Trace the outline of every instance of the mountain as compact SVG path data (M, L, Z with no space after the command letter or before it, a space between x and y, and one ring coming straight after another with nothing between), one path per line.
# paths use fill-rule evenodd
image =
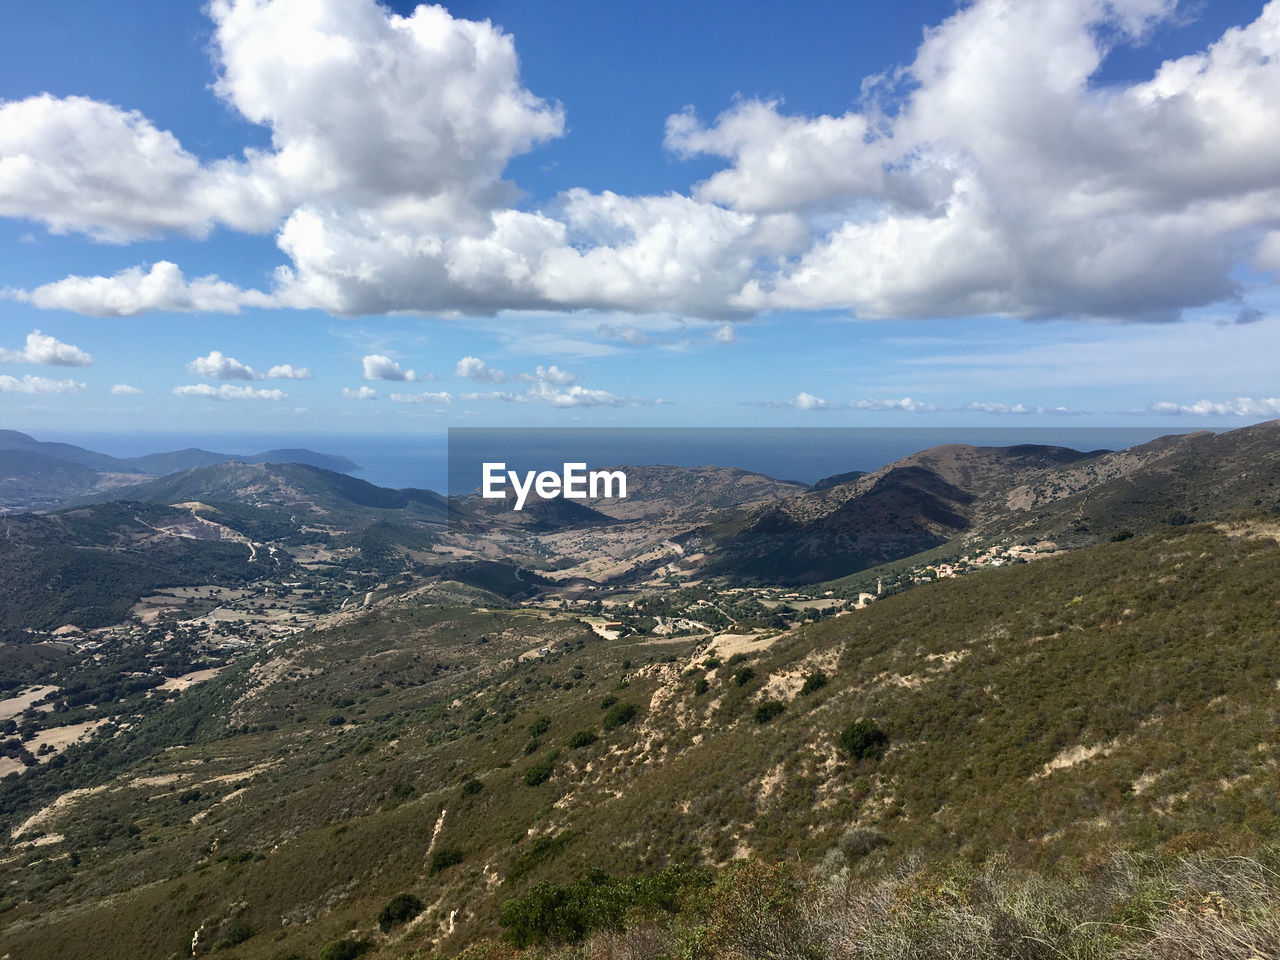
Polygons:
M732 579L798 584L834 579L951 543L981 544L1002 539L1051 541L1067 549L1083 546L1121 534L1130 534L1202 520L1225 519L1237 512L1280 509L1280 420L1218 434L1206 432L1168 436L1121 451L1076 451L1059 447L1024 445L1003 448L945 445L922 451L867 474L758 507L742 516L691 531L682 542L696 541L708 554L704 572Z
M704 570L711 575L781 583L811 583L838 577L945 544L997 512L1009 489L1039 480L1044 475L1103 456L1105 452L1084 453L1059 447L1029 445L1000 448L949 444L917 453L871 473L850 475L849 481L832 483L749 511L742 516L694 531L684 539L697 541L710 553Z
M218 453L194 448L127 458L118 458L66 443L39 441L18 431L0 430L0 510L46 509L67 504L111 490L128 482L131 474L135 481L146 476L158 476L231 461L250 463L293 462L344 473L359 468L347 458L297 448L271 450L247 456ZM56 470L49 461L69 464L67 469Z
M1049 936L1086 928L1126 950L1087 956L1212 956L1202 950L1138 952L1160 919L1274 917L1275 900L1246 911L1237 885L1206 869L1185 895L1170 893L1174 856L1219 850L1275 862L1261 847L1280 821L1274 712L1280 641L1273 625L1280 552L1270 520L1258 516L1225 529L1201 523L918 588L846 615L791 630L679 638L603 637L571 612L428 606L408 595L340 616L250 654L183 691L145 678L156 635L101 650L97 671L57 666L45 706L19 718L32 746L58 718L119 719L0 787L0 945L15 958L177 956L214 952L247 960L348 955L326 945L359 941L368 960L453 955L513 927L507 900L565 910L566 886L583 877L598 910L616 878L641 877L661 897L663 869L680 866L694 886L670 909L715 897L707 938L752 908L759 873L762 916L784 924L789 902L772 864L847 885L897 883L884 915L921 938L964 909L995 902L990 928L1007 930L1024 914L993 871L1042 869L1044 877L1107 899L1073 901ZM1058 956L1010 933L1010 950L973 954L943 945L903 956ZM664 944L667 927L621 913L617 922ZM130 656L139 690L100 672ZM419 919L379 924L396 901ZM469 955L513 955L510 947L490 943Z
M115 499L163 503L194 501L237 504L286 510L302 510L321 516L337 517L344 523L356 514L367 515L369 511L402 511L429 521L444 522L447 512L447 499L434 491L415 489L392 490L328 469L297 463L251 463L231 461L191 469L118 490Z

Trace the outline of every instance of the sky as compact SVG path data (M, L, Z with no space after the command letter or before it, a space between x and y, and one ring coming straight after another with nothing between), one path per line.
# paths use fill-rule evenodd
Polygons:
M213 0L209 4L67 0L8 6L0 33L0 425L33 433L415 433L453 426L1148 426L1228 428L1280 416L1280 2L1089 0L643 4L476 0L446 7L356 0Z

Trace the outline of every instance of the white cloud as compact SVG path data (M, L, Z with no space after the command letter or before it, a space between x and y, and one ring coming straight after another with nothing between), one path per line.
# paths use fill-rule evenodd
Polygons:
M415 403L450 404L453 400L452 395L447 392L422 392L409 394L401 393L390 393L390 398L393 402L402 403Z
M274 306L278 303L271 295L251 290L242 290L233 284L211 276L188 281L175 263L160 261L145 270L140 267L129 268L109 277L91 277L73 276L26 291L6 291L7 295L30 303L42 309L66 310L90 316L107 317L129 317L151 312L204 312L238 314L243 306Z
M196 358L186 364L187 372L200 377L222 380L259 380L263 377L250 367L231 357L226 356L217 350L213 350L206 356Z
M87 388L87 384L69 379L65 380L56 380L48 378L30 375L24 375L21 379L6 375L0 375L0 392L11 392L37 394L48 394L77 393Z
M358 388L343 388L341 392L342 397L346 399L371 400L377 398L377 392L373 388L366 386L362 386Z
M831 406L824 400L814 395L802 391L792 400L792 405L801 410L825 409Z
M1240 417L1245 416L1274 417L1280 414L1280 398L1256 398L1238 397L1230 400L1222 401L1201 400L1188 405L1183 405L1166 401L1153 404L1149 407L1147 412L1163 415L1224 416Z
M455 376L484 383L499 384L511 382L542 383L558 386L566 386L573 383L578 379L576 375L560 368L556 365L538 365L533 373L521 373L509 376L503 371L489 367L482 359L472 356L466 356L459 360L455 368Z
M726 323L717 327L712 333L711 338L714 342L721 344L731 344L737 342L737 334L736 329L731 323Z
M262 389L224 384L216 387L203 384L178 386L173 388L174 395L220 400L239 400L248 399L278 401L286 399L288 395L279 389Z
M120 396L124 396L142 394L142 390L128 384L121 383L113 385L110 389L110 394Z
M372 381L386 381L409 382L418 380L414 370L402 370L398 363L384 355L372 354L363 357L362 362L364 379Z
M480 382L495 383L506 383L506 375L502 371L488 367L484 361L474 356L465 356L457 362L455 369L455 376Z
M779 408L791 408L804 411L821 410L862 410L885 411L897 410L912 412L937 412L940 408L934 405L913 400L908 397L897 399L865 399L857 401L837 402L830 402L813 394L802 391L791 400L775 401L758 401L746 402L746 405L763 406Z
M527 379L536 382L543 382L559 386L565 386L573 383L577 380L577 376L552 364L548 366L538 365L533 375L523 375L521 379Z
M621 397L604 390L590 389L577 385L561 390L547 382L540 382L515 397L518 402L545 403L555 407L612 407L647 406L662 402L638 397Z
M24 349L18 350L0 348L0 362L12 362L64 366L85 367L94 363L91 355L75 346L58 341L55 337L43 334L37 329L27 335Z
M290 364L279 364L271 367L266 374L266 379L279 379L308 380L313 379L312 372L305 366L296 367Z
M664 143L677 155L710 155L724 166L685 195L631 196L572 188L540 210L513 209L516 192L502 177L511 159L564 132L564 112L521 86L514 42L491 24L454 19L441 7L421 6L404 18L370 0L213 0L216 93L243 118L268 129L271 144L222 161L203 162L140 114L91 100L43 95L0 105L0 216L36 219L52 230L119 242L176 230L200 236L217 227L275 235L286 258L268 292L244 290L212 276L189 281L169 262L105 277L74 277L13 295L43 307L114 317L154 310L235 312L247 306L312 307L343 315L443 311L486 316L502 310L657 312L720 320L770 310L847 308L864 317L985 316L1171 319L1188 307L1232 300L1239 292L1234 269L1243 261L1272 272L1280 260L1280 2L1268 3L1253 23L1229 31L1202 52L1166 62L1147 80L1103 85L1098 72L1113 46L1144 43L1155 25L1179 15L1175 0L975 0L926 33L911 63L886 77L843 78L855 107L839 116L788 115L780 101L740 100L709 124L687 111L669 118ZM649 334L617 324L597 334L640 343Z

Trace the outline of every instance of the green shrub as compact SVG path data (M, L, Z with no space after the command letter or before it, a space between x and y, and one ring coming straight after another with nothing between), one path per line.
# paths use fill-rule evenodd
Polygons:
M709 681L704 677L700 677L696 683L694 689L695 695L701 696L707 692L709 688Z
M838 741L841 747L855 760L880 759L884 754L889 741L887 734L870 719L862 718L849 725L839 734Z
M614 696L610 695L602 699L601 704L601 710L607 710L618 702L618 698Z
M770 722L785 711L785 706L782 702L775 700L769 700L760 704L754 712L754 719L756 723L762 725Z
M551 720L549 716L542 715L535 719L531 724L529 730L531 737L538 738L550 728Z
M717 656L712 656L703 661L702 665L705 669L709 670L717 668L722 665L722 660Z
M1130 539L1134 537L1133 531L1126 529L1122 529L1113 534L1110 538L1111 542L1119 542Z
M586 730L576 732L571 738L568 744L570 748L577 749L583 748L589 746L599 740L597 735L594 731Z
M443 847L433 852L429 874L434 875L448 868L463 862L464 856L460 849L452 847Z
M379 928L385 933L389 932L392 928L408 921L419 915L424 907L423 902L417 897L409 893L400 893L391 899L379 914L378 919ZM435 872L433 861L433 873Z
M630 722L638 712L638 707L633 704L625 703L615 703L605 715L602 722L605 731L611 731Z
M345 939L339 939L326 944L319 952L317 960L355 960L369 950L371 945L364 941Z
M819 670L812 673L807 676L801 689L800 694L806 696L811 694L825 687L828 683L828 678L824 671Z
M550 778L554 769L554 757L549 756L530 767L524 775L523 781L526 786L535 787L547 782Z
M745 667L738 670L733 676L734 681L738 687L743 686L756 677L755 671L750 667Z
M484 783L475 777L471 777L462 785L462 793L463 797L468 797L476 795L484 789Z

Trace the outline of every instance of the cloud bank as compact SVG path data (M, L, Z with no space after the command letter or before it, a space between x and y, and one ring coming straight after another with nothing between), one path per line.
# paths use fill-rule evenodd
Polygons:
M711 157L722 167L684 194L636 196L574 188L533 210L516 207L516 187L502 178L510 161L565 131L565 108L523 87L513 40L490 23L462 20L427 5L402 18L370 0L212 0L214 91L238 115L269 130L270 145L216 161L203 161L140 113L88 98L41 95L0 105L0 214L114 244L179 233L202 238L216 229L273 235L284 258L268 290L245 290L214 275L190 280L169 260L103 277L73 276L11 295L45 308L128 317L149 311L234 313L248 307L315 308L340 316L412 311L489 315L502 310L679 314L722 321L778 310L847 310L866 318L989 316L1170 320L1189 308L1238 299L1237 266L1280 270L1280 0L1196 54L1167 61L1148 79L1103 87L1095 79L1114 46L1143 44L1157 26L1180 15L1174 0L975 0L926 33L913 61L888 76L844 78L857 106L838 117L790 114L780 100L743 99L709 122L686 110L668 119L664 142L673 155Z

